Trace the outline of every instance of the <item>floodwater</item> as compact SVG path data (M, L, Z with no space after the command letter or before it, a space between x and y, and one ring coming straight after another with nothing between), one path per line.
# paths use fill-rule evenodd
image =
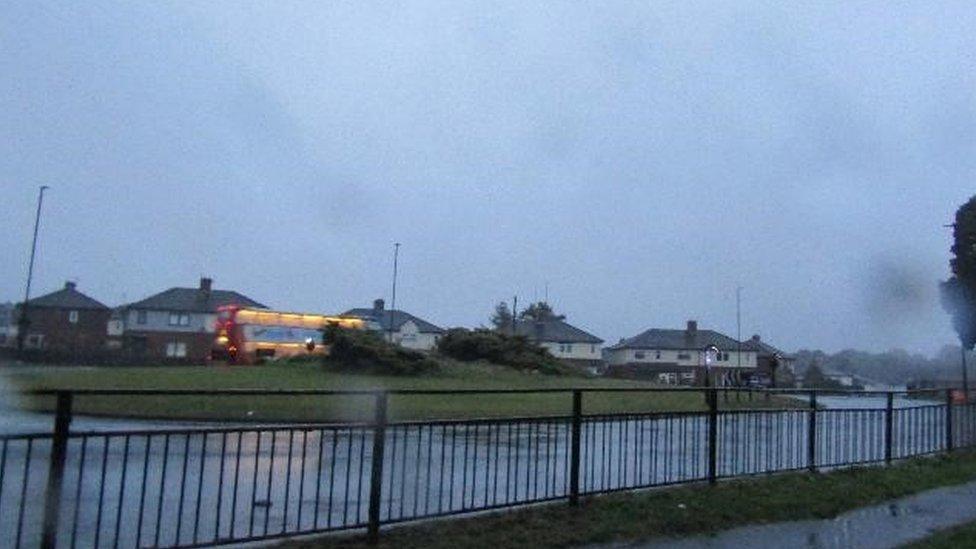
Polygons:
M697 549L724 548L779 549L785 547L817 549L887 549L914 542L929 536L935 531L949 528L976 520L976 482L963 485L937 489L876 506L854 510L833 519L800 521L741 527L709 536L659 539L644 543L602 547L632 547L644 549Z
M374 436L371 428L333 426L300 428L77 418L72 422L60 512L59 547L114 547L169 546L268 537L316 530L363 526L367 520ZM380 518L389 522L558 498L568 495L570 423L562 419L509 422L503 420L389 426L383 462ZM707 478L707 417L701 414L588 417L581 428L581 493L680 483ZM807 467L808 412L800 411L721 414L718 419L718 475L733 476ZM51 439L47 436L31 440L8 437L0 450L0 547L38 546ZM876 462L884 459L884 397L831 397L818 400L827 410L818 412L816 462L822 468L853 462ZM893 429L893 458L944 449L945 408L929 402L898 399ZM51 416L21 414L0 418L0 433L51 433Z

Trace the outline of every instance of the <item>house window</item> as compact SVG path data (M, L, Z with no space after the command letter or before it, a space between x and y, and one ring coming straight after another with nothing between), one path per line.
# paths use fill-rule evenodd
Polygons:
M635 359L642 360L645 358L645 353L642 351L636 351L634 355L635 357Z
M661 351L659 350L655 352L655 359L660 360L661 358Z
M172 358L181 358L186 356L186 342L171 342L166 344L166 356Z
M693 373L682 373L681 376L682 383L687 384L691 384L694 382L695 378L695 374Z
M675 373L662 373L658 375L658 379L659 383L670 385L675 385L677 380Z
M72 324L78 323L79 317L79 312L76 310L71 310L68 315L68 319L69 323L74 323Z
M690 360L692 356L688 353L680 352L677 355L677 360L681 361L682 360Z
M137 321L136 319L137 324L144 325L147 323L147 311L143 310L139 310L138 312L137 310Z
M169 316L169 326L189 326L190 322L190 318L189 314L182 313L171 312Z
M596 345L591 345L590 352L590 354L595 354L596 352Z
M39 334L30 334L26 339L26 346L30 348L38 349L42 347L43 341L43 335Z

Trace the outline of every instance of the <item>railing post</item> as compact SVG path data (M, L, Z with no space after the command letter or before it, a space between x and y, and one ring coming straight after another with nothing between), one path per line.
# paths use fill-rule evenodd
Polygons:
M807 450L808 468L812 472L816 472L816 442L817 420L817 396L815 391L810 391L810 410L808 420L808 445Z
M373 431L373 442L371 468L371 476L368 517L368 536L370 543L377 543L379 538L381 501L382 493L382 480L384 464L385 435L386 429L388 396L386 392L376 394L375 401L375 415Z
M56 395L57 401L46 490L43 523L42 545L43 549L53 549L57 544L57 535L59 523L62 490L69 432L72 413L72 393L65 391L59 391Z
M953 389L946 389L946 409L945 424L946 428L945 433L946 452L952 452L954 448L953 429Z
M579 498L580 463L581 457L580 447L582 416L582 390L573 390L573 411L571 436L570 489L569 500L571 505L579 505Z
M890 464L892 460L893 427L893 393L888 391L887 396L885 419L885 463Z
M709 408L708 423L708 480L710 484L715 484L717 480L717 431L718 409L718 399L717 388L707 389L708 393Z

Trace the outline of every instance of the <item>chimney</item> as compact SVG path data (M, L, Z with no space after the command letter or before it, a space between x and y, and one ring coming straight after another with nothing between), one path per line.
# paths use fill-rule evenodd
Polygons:
M757 335L753 335L751 339L752 341L757 343L761 341L761 338L759 334L755 334Z
M207 301L209 300L212 288L212 278L203 277L200 279L200 283L197 298L200 301Z
M72 291L76 289L76 283L72 281L66 281L64 287L67 290L72 290Z
M689 337L693 337L697 335L698 328L696 320L688 320L687 325L686 332Z
M384 310L385 306L385 301L381 298L379 299L374 300L373 305L373 310L377 312L382 311Z

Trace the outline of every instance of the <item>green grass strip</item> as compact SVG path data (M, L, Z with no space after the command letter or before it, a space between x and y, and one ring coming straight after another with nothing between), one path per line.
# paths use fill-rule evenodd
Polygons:
M972 547L976 542L976 522L972 522L961 526L941 531L926 539L904 546L908 549L958 549L968 547Z

